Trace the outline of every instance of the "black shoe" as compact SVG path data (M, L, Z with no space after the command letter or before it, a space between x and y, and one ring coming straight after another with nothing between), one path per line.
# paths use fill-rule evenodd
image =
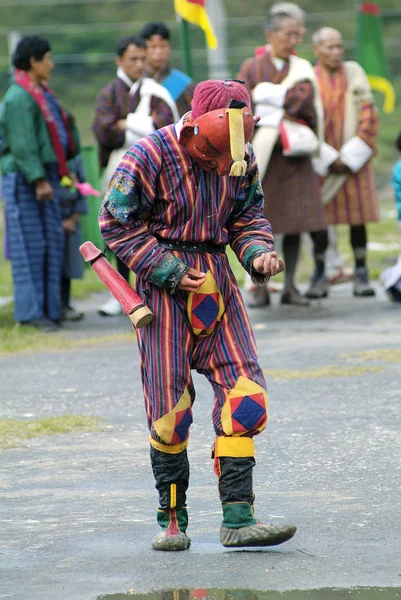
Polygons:
M324 273L318 273L316 270L311 280L310 286L308 290L305 295L308 299L319 299L327 297L328 295L329 282L327 278Z
M375 291L369 282L368 273L366 267L359 267L355 270L354 279L354 288L353 292L354 296L359 297L370 297L375 296Z
M291 304L301 306L309 306L309 301L299 293L295 286L290 288L284 289L283 293L281 297L281 304Z
M45 332L51 332L58 331L61 327L61 323L58 321L53 321L45 317L40 317L40 318L27 321L20 322L20 326L27 326L32 327L40 331Z
M259 308L265 306L270 306L270 295L265 285L263 286L258 286L252 291L248 293L248 297L247 306L250 308Z
M84 317L84 313L80 312L69 306L68 307L64 307L62 310L62 317L61 317L63 321L69 321L73 322L82 320Z

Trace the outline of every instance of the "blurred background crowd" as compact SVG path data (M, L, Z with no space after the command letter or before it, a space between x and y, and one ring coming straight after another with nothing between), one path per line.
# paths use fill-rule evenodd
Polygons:
M10 84L10 57L23 36L41 35L50 42L55 67L51 74L51 87L60 103L74 119L74 127L79 138L80 181L88 180L97 190L102 190L97 143L94 127L96 100L100 90L116 75L116 48L124 37L140 34L151 21L163 22L169 33L167 58L173 67L188 73L194 84L206 78L232 78L237 76L244 61L255 54L255 48L266 43L264 27L271 5L264 0L256 0L250 5L239 0L209 1L206 5L211 24L218 39L218 49L211 49L205 42L205 35L201 28L192 26L184 32L180 21L176 16L173 0L0 0L3 16L0 32L0 99L4 96ZM398 0L386 0L380 11L381 40L385 58L385 75L391 83L395 93L395 105L390 112L385 104L385 95L374 91L380 118L380 128L374 165L380 205L380 222L369 224L369 261L372 278L377 278L383 270L393 264L399 252L399 236L392 178L395 164L399 158L396 143L401 126L401 69L400 40L401 10ZM305 31L297 46L297 53L314 64L316 60L312 47L312 35L322 27L333 27L343 35L346 60L354 60L361 52L361 43L370 41L359 30L358 5L350 0L341 0L334 5L327 0L303 0L301 7L305 13ZM96 242L96 220L99 198L90 194L79 208L83 238L92 237ZM3 254L0 258L0 296L10 297L13 293L10 271ZM151 67L151 44L147 43L145 62L148 76L154 77L158 69ZM340 247L346 264L351 255L344 250L343 243L348 234L340 226L338 234ZM309 277L312 268L307 257L305 273L300 276ZM68 287L66 305L67 310L70 306L70 292ZM70 317L78 320L83 315L70 313ZM241 281L245 276L239 269L236 273ZM3 217L0 226L4 233Z

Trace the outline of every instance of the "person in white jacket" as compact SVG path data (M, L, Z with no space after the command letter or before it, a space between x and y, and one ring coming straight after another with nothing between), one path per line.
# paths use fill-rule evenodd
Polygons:
M102 89L96 98L95 115L93 130L98 143L100 166L104 170L104 188L106 189L110 178L125 152L141 138L160 128L178 121L179 117L176 105L167 89L150 78L144 77L146 54L146 41L138 36L127 36L118 43L116 54L117 77ZM105 316L114 316L122 314L121 305L111 296L108 301L99 309L99 313ZM129 268L117 258L117 269L128 282Z

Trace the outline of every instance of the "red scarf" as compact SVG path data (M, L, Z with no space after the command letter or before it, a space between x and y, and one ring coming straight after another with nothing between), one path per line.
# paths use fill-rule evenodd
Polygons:
M58 172L60 177L70 174L65 153L59 137L57 126L42 88L55 97L50 88L43 82L39 85L32 81L29 77L26 71L17 68L14 73L14 78L15 82L28 92L40 109L44 118L48 128L52 146L56 156L58 164ZM75 145L69 124L66 112L60 107L61 115L68 134L68 143L69 149L73 154L75 150Z

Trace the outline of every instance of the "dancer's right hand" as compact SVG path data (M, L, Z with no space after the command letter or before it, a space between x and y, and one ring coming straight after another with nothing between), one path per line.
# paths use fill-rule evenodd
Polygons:
M177 287L179 289L184 291L196 293L205 281L206 277L206 273L201 272L191 267L184 275L181 279Z

